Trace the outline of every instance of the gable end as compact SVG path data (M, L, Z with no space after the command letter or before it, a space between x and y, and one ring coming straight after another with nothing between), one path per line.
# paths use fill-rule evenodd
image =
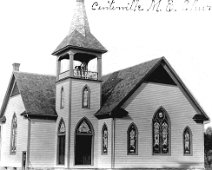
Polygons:
M162 63L147 77L146 77L145 81L150 82L159 83L172 85L176 85L175 81L173 80L164 68Z
M14 86L15 78L14 74L13 73L10 79L8 87L4 98L3 101L0 112L0 118L2 119L4 115L5 110L7 106L10 96L13 86Z
M186 97L195 109L196 109L197 113L193 118L197 123L202 123L205 121L209 121L209 118L195 99L192 95L179 77L164 57L163 57L157 62L149 69L147 69L144 76L140 78L140 81L134 85L130 91L120 100L112 110L103 108L105 107L104 105L108 105L106 100L106 102L102 107L95 115L99 119L107 117L122 117L126 115L128 114L123 111L122 106L136 90L140 87L143 82L153 82L178 86L182 92ZM115 95L109 93L108 99L109 98L116 96ZM119 88L119 92L113 91L111 92L114 93L120 93L120 90L124 90ZM131 83L127 81L127 77L124 83L128 84ZM127 70L129 73L132 68L131 68ZM123 83L122 88L125 88L125 85ZM122 72L124 71L119 71ZM119 111L118 113L116 112Z

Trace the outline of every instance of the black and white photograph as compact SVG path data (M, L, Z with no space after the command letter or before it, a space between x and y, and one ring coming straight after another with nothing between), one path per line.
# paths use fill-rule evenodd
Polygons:
M0 170L80 170L84 169L97 170L172 170L212 170L212 57L211 43L212 39L212 0L62 0L0 0L0 75L1 79L0 94Z

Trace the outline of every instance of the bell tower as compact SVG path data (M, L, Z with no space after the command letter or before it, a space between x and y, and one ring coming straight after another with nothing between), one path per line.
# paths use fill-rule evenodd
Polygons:
M75 149L75 129L79 121L84 117L90 121L94 129L94 131L97 130L97 121L94 115L99 109L101 104L101 89L102 67L102 54L108 52L99 41L93 35L90 30L89 24L85 9L84 0L76 0L75 4L76 6L70 28L68 34L58 46L52 54L52 55L56 56L57 67L56 76L56 109L58 116L58 125L60 120L64 120L66 131L66 139L65 156L64 167L70 168L76 166L75 158L78 154L73 152ZM90 164L94 165L96 164L92 157L95 153L91 153L90 158L91 156ZM92 143L97 140L92 139ZM94 147L92 150L95 151Z
M76 6L70 28L69 33L59 45L56 49L52 54L57 56L57 80L60 80L64 78L71 77L79 78L84 79L101 80L101 55L107 51L98 40L94 37L90 31L89 23L88 20L85 9L84 0L76 0ZM89 69L88 64L92 59L97 59L96 72L92 72L87 69ZM63 67L64 67L63 63L66 63L66 67L69 65L65 72ZM62 60L69 60L69 63L67 61L65 62ZM82 71L80 75L78 70Z

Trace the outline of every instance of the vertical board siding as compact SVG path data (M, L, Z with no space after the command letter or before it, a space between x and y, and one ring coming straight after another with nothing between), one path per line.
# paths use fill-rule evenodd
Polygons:
M56 145L56 132L55 125L56 125L55 121L45 120L37 120L33 119L32 121L31 119L31 126L30 145L30 158L29 167L53 167L55 164L55 159L56 153L55 155Z
M108 119L103 119L98 121L98 149L97 148L98 152L98 168L111 168L111 148L112 150L111 143L112 139L111 137L112 133L111 129L112 125L112 119L110 118ZM107 124L108 132L108 153L106 154L102 154L102 128L105 122L106 126Z
M70 94L70 80L68 79L66 80L61 82L56 85L56 111L58 115L57 122L55 128L56 131L55 135L54 133L56 142L55 155L55 164L57 164L57 132L59 123L62 117L63 119L65 124L66 130L66 137L65 142L66 140L65 153L65 165L62 167L67 167L67 163L68 147L68 142L67 144L69 132L68 131L69 116L70 114L69 112L70 102L69 98ZM64 90L64 108L62 109L60 108L61 90L62 86ZM61 168L61 165L60 166Z
M198 124L192 119L196 112L194 108L183 94L180 89L176 86L158 84L150 83L145 83L138 89L124 105L124 107L129 113L129 117L124 119L116 119L115 124L115 135L116 133L115 142L115 168L132 167L156 168L177 167L197 167L204 168L204 147L203 130L204 128L202 124ZM152 119L154 114L161 105L166 109L170 118L171 126L171 139L170 155L165 156L165 155L152 155ZM127 155L127 131L128 127L133 121L138 129L138 155ZM183 131L186 126L189 126L192 132L192 140L193 156L183 156Z
M86 117L91 123L94 129L94 149L93 147L94 153L94 166L93 164L90 168L97 167L98 155L98 128L98 119L93 115L99 110L100 106L100 93L101 83L99 82L92 81L88 81L73 79L72 82L72 86L71 95L72 99L71 104L71 133L70 131L71 139L71 143L70 154L71 152L70 159L70 167L76 167L81 168L86 167L84 166L74 166L74 162L75 136L75 129L78 122L84 117ZM90 108L82 108L82 90L85 85L89 86L90 92ZM86 166L88 168L89 166Z
M25 110L21 96L22 95L18 95L14 96L9 99L7 107L5 111L6 120L6 124L1 125L2 136L1 151L1 157L0 166L3 167L21 167L22 159L22 153L23 151L27 151L28 128L28 121L26 118L25 120L23 116L19 115L25 111ZM11 155L10 152L11 130L11 126L12 118L14 113L16 113L17 121L17 127L16 146L16 154Z

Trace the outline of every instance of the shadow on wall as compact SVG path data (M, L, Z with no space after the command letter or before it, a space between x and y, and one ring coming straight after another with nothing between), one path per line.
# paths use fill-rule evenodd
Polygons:
M135 168L118 168L115 170L212 170L212 168L196 168L197 165L199 165L199 163L191 162L187 163L189 162L184 163L186 162L176 162L179 166L172 167L164 165L160 168L139 168L141 167ZM0 167L0 170L23 170L22 168L6 167ZM34 168L36 169L32 168L27 169L30 170L52 170L55 168ZM108 169L101 168L98 170L106 170ZM87 168L90 170L96 170L98 169L93 169Z
M200 163L192 162L176 162L179 166L173 168L173 167L168 166L164 165L161 169L163 169L163 168L167 170L168 169L172 170L177 169L187 170L190 169L198 169L199 170L204 169L204 167L202 168L196 168L199 164Z

